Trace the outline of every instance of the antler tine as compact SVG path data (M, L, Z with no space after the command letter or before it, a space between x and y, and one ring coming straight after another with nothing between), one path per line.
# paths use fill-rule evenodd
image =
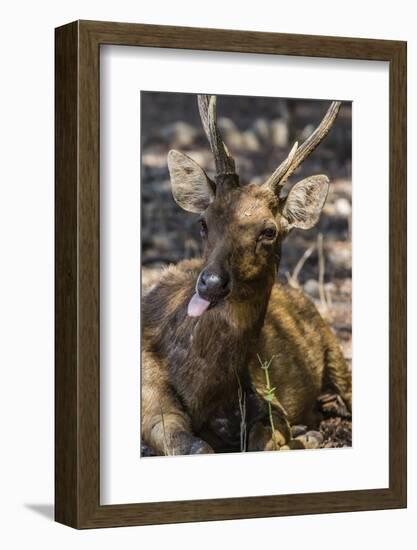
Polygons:
M200 115L205 132L215 159L216 171L218 175L236 174L234 161L221 137L220 133L217 127L216 104L216 96L204 95L198 95L198 104Z
M287 158L283 161L267 181L266 185L270 186L275 192L282 188L287 180L300 165L316 148L327 135L334 123L339 111L341 105L341 101L333 101L326 114L319 125L307 139L303 143L299 148L297 142L293 147Z
M295 142L289 154L285 160L280 164L274 172L268 179L265 183L265 185L269 186L275 191L277 190L282 179L285 175L290 166L293 161L296 152L298 148L298 142Z

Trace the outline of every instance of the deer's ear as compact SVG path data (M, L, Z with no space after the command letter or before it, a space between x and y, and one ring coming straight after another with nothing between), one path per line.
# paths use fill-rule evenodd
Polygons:
M188 156L175 150L171 150L168 154L168 167L170 175L173 196L178 205L185 210L190 212L197 213L203 212L214 199L215 193L214 185L200 166Z
M281 211L283 218L284 230L289 231L294 228L309 229L313 227L319 219L323 207L327 197L329 186L329 179L324 175L315 175L307 178L297 183L293 186L285 200Z

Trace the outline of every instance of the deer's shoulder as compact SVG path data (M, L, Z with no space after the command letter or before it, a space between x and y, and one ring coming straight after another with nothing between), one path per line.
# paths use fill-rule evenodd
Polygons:
M273 286L267 312L267 318L295 319L302 318L305 322L312 321L321 324L322 319L317 309L311 300L299 289L294 288L286 284L277 283Z
M145 298L150 292L156 288L165 287L172 289L176 287L181 287L185 284L195 281L202 267L202 261L199 257L194 259L183 260L176 264L171 264L163 268L162 269L157 276L152 277L152 278L148 284L143 282L142 291Z
M142 302L142 308L143 320L145 324L159 323L165 321L185 308L194 291L197 278L201 270L202 261L199 259L185 260L175 265L170 265L162 270L158 281L150 288L144 290L144 294Z

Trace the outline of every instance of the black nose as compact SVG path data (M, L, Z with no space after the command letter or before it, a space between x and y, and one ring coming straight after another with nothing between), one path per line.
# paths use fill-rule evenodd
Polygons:
M197 290L200 297L209 301L214 301L225 297L230 292L229 283L229 276L225 273L218 273L213 271L205 270L200 275L197 286Z

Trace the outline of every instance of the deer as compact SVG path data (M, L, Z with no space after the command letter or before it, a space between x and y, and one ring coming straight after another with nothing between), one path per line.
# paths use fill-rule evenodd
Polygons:
M201 258L186 259L165 268L158 282L142 299L142 353L141 434L143 441L159 455L179 455L242 451L261 451L303 448L305 444L292 438L291 425L302 424L315 427L318 421L317 398L325 390L336 392L351 412L351 375L336 337L311 301L299 290L276 281L283 241L291 231L311 229L318 221L329 191L329 178L325 175L312 175L296 183L285 194L284 187L292 174L326 137L335 122L341 103L334 101L313 133L300 145L296 142L285 159L265 182L242 184L237 173L235 162L222 138L217 122L217 98L213 95L197 95L200 118L215 162L215 177L211 178L190 156L176 150L169 151L167 161L174 201L184 210L199 215L203 252ZM267 400L264 372L259 363L260 358L269 361L270 395Z

